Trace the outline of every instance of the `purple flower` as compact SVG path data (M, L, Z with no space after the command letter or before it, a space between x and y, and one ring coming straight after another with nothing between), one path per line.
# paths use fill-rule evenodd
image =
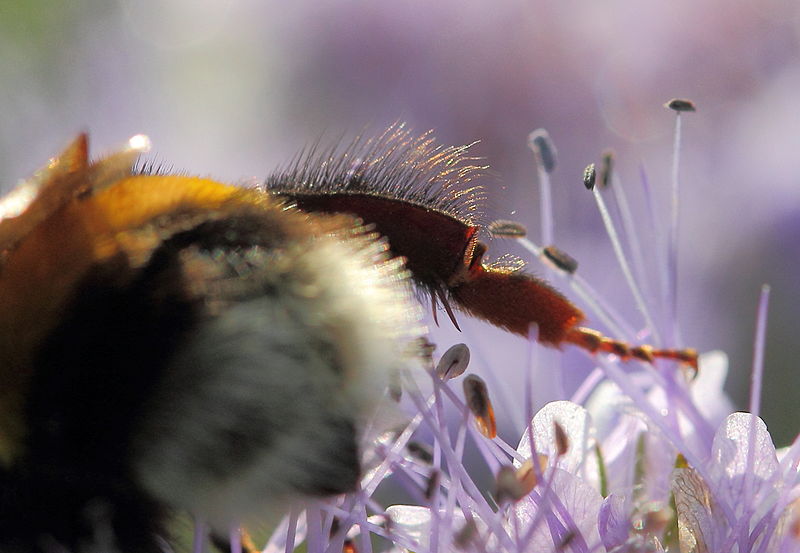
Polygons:
M664 551L685 553L722 552L780 553L800 550L800 440L778 454L758 414L767 298L763 293L759 318L750 413L736 413L724 390L728 359L722 351L702 354L697 375L672 362L624 363L612 355L596 355L594 369L568 400L552 401L533 414L532 387L537 373L558 355L538 355L539 345L531 338L531 359L524 387L514 396L492 397L499 388L496 376L486 372L488 396L481 400L499 413L523 409L529 424L511 434L514 445L487 432L486 409L476 414L460 388L469 355L462 345L442 355L444 364L459 366L457 372L428 366L428 375L403 375L405 417L399 423L384 413L374 428L389 428L365 448L365 471L359 492L312 504L287 516L268 542L266 551L290 551L303 540L311 552L359 551L474 552L635 553ZM641 266L644 256L617 180L609 190L593 192L646 326L640 330L615 314L615 310L578 275L546 265L555 283L576 293L581 307L631 343L641 336L672 345L680 343L680 330L674 318L676 257L669 252L677 243L677 218L653 233L655 270ZM679 133L676 134L676 164L673 171L674 195L677 199ZM518 241L543 260L542 249L523 237ZM407 499L392 505L390 491L400 488ZM657 283L644 280L653 271L661 277ZM649 184L642 180L646 198Z
M765 424L761 419L748 413L732 413L722 424L714 437L708 469L709 477L704 479L691 467L677 468L673 474L673 490L677 512L679 536L681 551L747 551L760 552L795 551L798 547L797 528L790 528L797 520L800 503L800 475L797 469L798 463L797 452L787 452L780 463Z

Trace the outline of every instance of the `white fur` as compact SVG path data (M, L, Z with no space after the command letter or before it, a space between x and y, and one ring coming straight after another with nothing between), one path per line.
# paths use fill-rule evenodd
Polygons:
M179 355L153 397L137 440L137 474L147 489L165 503L199 514L219 528L263 510L282 511L297 494L297 486L314 478L314 473L335 458L341 436L328 424L341 418L359 426L384 392L390 373L416 363L410 343L425 331L419 324L419 307L414 301L399 261L387 261L384 243L362 236L346 240L327 236L288 246L264 270L264 284L272 292L236 304L202 326ZM244 466L218 437L242 431L257 452ZM315 347L318 343L329 344L335 360ZM266 443L258 443L259 428L265 429Z

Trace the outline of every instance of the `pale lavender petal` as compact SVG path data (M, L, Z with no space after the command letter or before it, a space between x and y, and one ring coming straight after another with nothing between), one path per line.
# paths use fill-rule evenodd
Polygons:
M746 504L751 505L754 498L770 493L774 490L775 480L779 477L778 462L773 443L765 424L762 420L747 413L732 413L717 432L712 448L714 461L710 469L713 481L710 485L714 494L720 501L724 501L735 510Z
M598 518L598 530L603 544L608 551L625 543L628 539L629 533L631 529L631 524L630 519L625 509L626 502L624 497L612 494L603 501Z
M705 353L700 356L699 363L700 368L696 377L691 384L690 395L692 400L700 412L711 424L714 428L718 428L729 414L735 410L732 402L723 389L728 373L728 356L723 352L718 350Z
M590 484L562 469L556 468L547 474L552 479L550 493L559 501L561 509L556 508L544 498L542 506L537 505L532 498L521 501L512 508L519 521L519 526L527 530L534 523L538 523L532 532L526 551L549 551L561 544L554 539L552 523L565 529L567 533L575 533L585 544L589 550L600 546L601 542L597 524L598 517L603 500L598 491ZM548 511L544 519L545 523L539 523L542 517L538 516L540 507Z
M714 514L718 511L713 504L713 499L706 485L694 470L687 468L675 470L673 477L673 486L674 498L677 512L680 547L680 551L685 552L707 553L716 551L715 545L720 541L724 526L724 520L715 519Z
M532 423L532 431L537 453L547 455L551 463L555 463L560 468L573 473L581 472L585 476L589 474L594 482L597 478L597 467L593 450L595 442L591 419L585 408L567 401L557 401L545 405L534 417ZM556 442L554 426L555 421L563 428L569 440L569 447L567 452L555 461L558 454L558 446ZM531 447L528 432L524 432L516 451L526 458L531 458ZM591 456L592 462L586 462Z
M601 445L606 474L606 481L607 491L627 497L629 512L632 508L631 501L636 483L634 479L636 475L636 466L640 439L646 431L646 425L638 418L626 414L620 421L616 429Z
M430 538L431 528L431 513L429 508L415 505L394 505L386 508L386 514L391 518L393 531L400 531L412 540L419 544L422 549L426 549Z
M599 440L602 440L617 429L620 418L634 409L632 401L622 393L617 385L610 381L605 380L596 387L585 403L585 407L590 415Z
M658 427L652 426L643 434L644 438L643 446L644 450L642 484L645 490L644 494L647 500L663 503L668 503L671 490L671 477L678 452L672 444L660 434Z
M622 393L617 385L608 380L599 385L588 401L586 407L591 416L596 429L606 471L606 485L608 493L615 493L627 497L628 511L632 510L631 500L634 485L635 467L637 460L637 451L640 437L648 428L630 399Z

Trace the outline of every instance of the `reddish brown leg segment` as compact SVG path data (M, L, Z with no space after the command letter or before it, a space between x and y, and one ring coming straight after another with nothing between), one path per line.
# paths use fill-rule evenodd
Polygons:
M498 269L476 263L472 265L464 282L450 289L451 295L460 309L500 327L527 338L533 325L537 325L539 341L548 345L557 346L564 341L568 332L584 319L582 312L557 291L543 281L523 272Z
M698 369L698 354L696 350L690 348L682 349L655 349L651 346L646 345L632 346L625 342L606 337L599 332L585 327L574 327L567 334L564 340L594 353L610 353L616 355L623 360L636 359L651 363L657 358L673 360L687 364L696 370Z

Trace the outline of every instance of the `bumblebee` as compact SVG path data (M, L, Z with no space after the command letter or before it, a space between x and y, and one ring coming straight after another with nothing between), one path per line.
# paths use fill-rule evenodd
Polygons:
M413 341L423 333L402 262L388 255L386 242L348 215L308 215L275 195L194 177L142 173L131 166L147 142L136 136L124 150L90 163L84 134L41 171L7 196L0 206L0 384L0 551L161 551L159 540L166 539L165 518L172 509L195 513L226 534L231 525L267 508L284 509L295 497L337 494L353 489L359 477L359 426L382 393L391 372L414 364Z
M542 344L557 347L570 343L589 350L648 362L659 356L696 365L696 352L634 347L582 327L583 313L549 284L516 268L483 262L487 247L479 241L481 189L470 184L482 172L464 148L446 147L395 124L379 137L328 150L313 149L254 189L237 187L203 178L162 173L135 161L149 146L144 136L133 137L126 147L98 161L89 161L87 137L83 134L39 172L0 200L0 553L114 551L151 553L169 538L166 521L176 511L196 514L219 533L266 511L283 512L297 498L342 494L355 488L359 479L362 427L396 372L420 365L420 341L426 335L413 289L444 309L457 327L455 308L527 338L534 324Z

